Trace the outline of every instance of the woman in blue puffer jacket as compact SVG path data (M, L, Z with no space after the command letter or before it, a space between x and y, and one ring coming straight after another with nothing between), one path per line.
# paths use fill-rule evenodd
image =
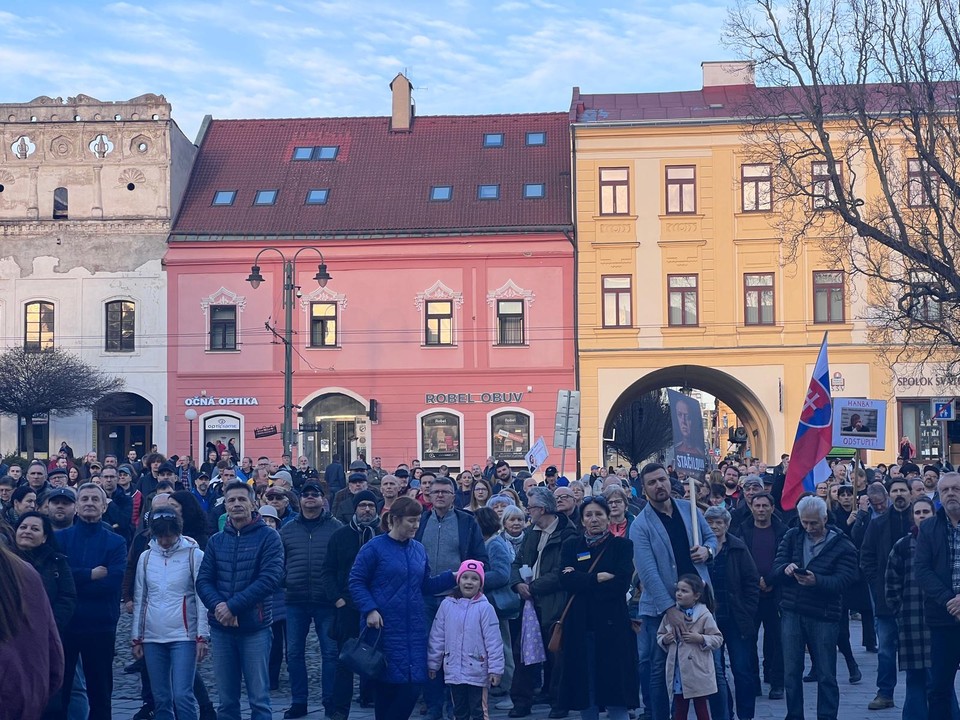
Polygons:
M431 578L427 554L422 544L414 539L419 526L422 508L415 499L400 497L394 503L383 520L385 533L374 538L361 547L349 577L350 593L366 627L365 635L369 641L379 636L379 646L386 658L387 666L378 681L375 710L375 720L407 720L410 716L422 686L427 678L427 639L429 628L427 624L423 596L438 594L453 588L456 584L453 573L448 571Z

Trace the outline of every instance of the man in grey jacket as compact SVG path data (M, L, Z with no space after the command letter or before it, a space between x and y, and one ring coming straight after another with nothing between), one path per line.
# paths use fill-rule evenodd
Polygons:
M717 539L698 509L696 515L699 543L694 543L690 502L672 498L669 474L661 464L649 463L640 471L640 478L647 503L630 527L629 536L633 543L635 566L643 589L639 607L642 623L642 634L640 640L640 662L641 686L651 720L668 720L671 712L665 677L666 654L656 643L656 633L665 614L674 625L683 626L684 617L676 605L675 588L679 577L685 574L697 574L706 582L710 581L706 563L712 560L717 550ZM724 720L728 717L727 700L727 687L719 661L719 651L714 653L718 671L718 693L710 698L711 716L714 720Z

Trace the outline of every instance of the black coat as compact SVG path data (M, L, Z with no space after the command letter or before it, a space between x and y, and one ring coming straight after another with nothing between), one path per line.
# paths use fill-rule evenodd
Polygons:
M914 561L914 571L917 581L924 593L923 612L927 625L933 627L944 626L955 627L958 621L946 609L946 603L954 597L949 533L950 523L942 507L934 516L920 525L917 540Z
M335 626L331 633L333 637L341 642L348 638L359 636L360 615L354 604L349 588L349 576L355 560L362 546L360 533L355 526L348 524L339 527L331 534L321 572L321 580L324 593L334 604L342 598L347 604L337 610ZM371 537L378 535L378 529L376 525L370 527Z
M324 511L320 518L314 522L309 522L299 515L281 528L280 535L283 543L286 568L284 584L287 604L332 605L335 599L326 593L322 580L322 570L328 550L328 545L335 531L341 528L342 524Z
M781 589L781 609L801 615L831 622L838 622L841 616L842 592L856 580L858 570L856 549L843 532L834 526L827 525L827 531L834 531L818 555L807 565L803 559L803 541L807 533L801 528L793 528L787 532L779 547L774 564L774 576ZM791 562L808 569L816 576L816 585L802 586L792 577L787 577L783 571Z
M860 557L860 567L863 575L870 587L873 599L875 614L879 616L890 617L896 614L886 601L885 576L890 551L898 540L908 534L911 525L909 508L902 513L898 512L891 507L885 513L873 519L867 526L861 546ZM903 531L904 519L907 530Z
M723 597L717 596L716 601L718 606L725 605L728 613L733 619L741 635L746 638L754 638L756 632L755 617L759 606L760 592L759 584L760 576L752 556L742 539L728 534L719 554L725 556L725 580L726 590Z
M639 694L638 664L636 635L632 632L626 599L633 572L633 544L629 539L610 536L601 545L588 548L582 535L563 541L560 557L561 569L573 568L573 572L562 572L559 583L565 591L573 594L573 601L563 627L561 706L579 710L589 707L588 685L583 673L589 653L593 655L595 704L603 706L637 707ZM601 571L613 574L613 579L599 584L597 576ZM587 572L602 550L602 555L592 571ZM588 632L593 634L593 644L587 641ZM590 552L589 560L583 557Z
M541 553L540 576L528 584L543 627L550 628L555 621L559 619L567 599L567 594L561 583L561 550L564 542L579 535L569 522L563 514L554 516L558 518L558 526L547 541ZM538 557L537 550L542 533L536 525L525 530L524 539L517 552L511 572L510 587L514 588L523 581L520 575L520 569L524 564L533 569Z
M734 534L740 538L749 552L752 547L754 536L755 524L752 520L742 523ZM775 546L774 555L776 555L776 551L789 528L776 514L771 517L771 526L773 529L775 537ZM768 586L775 586L773 574L772 570L762 578Z
M54 550L48 546L42 546L32 551L25 552L24 556L40 575L53 612L57 627L61 635L73 616L76 607L77 593L73 575L66 556Z

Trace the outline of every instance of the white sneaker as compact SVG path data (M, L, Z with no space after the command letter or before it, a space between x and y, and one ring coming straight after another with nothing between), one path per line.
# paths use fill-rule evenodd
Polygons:
M513 709L514 705L511 699L508 697L503 700L499 702L494 707L499 710L509 710Z

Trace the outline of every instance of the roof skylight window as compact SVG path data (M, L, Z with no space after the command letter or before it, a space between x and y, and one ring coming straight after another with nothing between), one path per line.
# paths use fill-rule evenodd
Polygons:
M542 183L529 183L524 185L524 199L541 199L545 197L545 185Z
M312 147L295 147L293 153L293 160L298 161L308 161L312 159L314 148Z
M546 144L546 132L526 132L526 145L531 146L542 146Z
M233 204L236 196L236 190L220 190L215 193L212 204L215 206L229 206Z
M325 188L321 189L314 189L308 190L306 197L305 204L310 205L321 205L326 204L329 196L329 189Z
M485 133L483 137L483 147L490 148L503 147L504 143L504 137L503 133Z
M495 184L489 185L478 185L478 200L499 200L500 186Z
M430 194L430 201L448 201L452 200L452 186L448 185L441 185L439 186L432 186Z
M269 190L258 190L255 197L254 205L274 205L278 194L278 190L273 189Z
M325 160L329 161L336 160L339 150L339 146L322 146L315 148L315 160Z

